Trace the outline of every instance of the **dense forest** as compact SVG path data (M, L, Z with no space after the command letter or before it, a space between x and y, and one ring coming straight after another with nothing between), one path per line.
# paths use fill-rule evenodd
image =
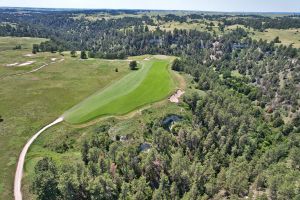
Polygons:
M51 40L34 46L34 52L47 51L81 50L89 52L89 57L121 59L131 55L156 54L173 55L180 57L172 64L172 69L192 75L194 88L205 92L204 97L195 92L184 96L182 107L189 110L192 117L185 118L170 129L163 126L160 119L153 119L142 134L152 141L150 150L145 154L140 147L141 143L135 137L125 141L119 139L114 140L108 135L109 125L100 126L83 143L81 149L82 161L75 166L66 164L61 168L50 158L44 158L37 163L32 189L39 199L190 199L240 199L251 195L258 199L300 199L300 112L299 108L300 90L300 51L290 46L278 45L276 40L271 42L252 40L244 29L238 28L217 36L206 31L184 30L162 31L156 23L158 20L183 22L189 19L218 20L225 25L241 24L259 30L270 28L300 28L300 17L294 16L273 18L260 16L238 16L193 14L182 16L173 14L158 16L125 17L90 21L83 18L75 18L77 13L73 11L23 12L0 12L0 21L7 22L0 26L0 35L44 37ZM116 16L119 12L107 11ZM153 31L148 26L158 26ZM127 11L134 15L140 12ZM86 11L93 13L98 11Z

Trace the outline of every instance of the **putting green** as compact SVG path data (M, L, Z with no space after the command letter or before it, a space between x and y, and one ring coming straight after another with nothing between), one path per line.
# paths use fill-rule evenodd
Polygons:
M115 83L89 97L69 110L63 115L66 121L73 124L78 124L86 122L101 116L122 115L134 110L144 105L155 102L167 97L171 93L175 86L168 67L170 63L170 60L151 60L147 61L142 61L139 65L139 70L134 71Z

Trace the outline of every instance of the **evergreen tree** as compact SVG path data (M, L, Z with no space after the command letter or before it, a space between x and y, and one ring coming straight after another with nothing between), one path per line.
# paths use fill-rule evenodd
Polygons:
M83 59L88 59L86 52L87 51L81 51L80 58Z

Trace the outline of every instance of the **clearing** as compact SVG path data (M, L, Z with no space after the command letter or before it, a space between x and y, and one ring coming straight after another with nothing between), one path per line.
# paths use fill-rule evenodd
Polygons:
M300 48L300 29L289 29L285 30L281 29L267 29L266 31L262 32L255 31L253 36L252 37L256 39L261 39L266 40L270 42L270 41L274 40L274 38L278 36L281 43L278 43L278 45L282 44L283 45L290 46L288 45L293 44L293 47L298 48Z
M241 25L232 25L226 27L225 30L228 31L236 29L238 27L242 28L249 32L249 36L253 38L253 39L260 40L258 39L266 40L269 42L273 41L278 35L280 42L282 43L278 43L275 45L280 45L280 44L288 46L291 44L296 48L300 48L300 29L266 29L264 32L256 31L252 28L246 28L245 26Z

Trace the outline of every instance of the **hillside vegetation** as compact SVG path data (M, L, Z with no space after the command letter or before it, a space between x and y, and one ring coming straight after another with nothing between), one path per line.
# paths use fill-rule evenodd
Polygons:
M70 115L69 121L82 122L104 114L124 114L139 106L165 98L172 87L167 67L168 63L164 61L141 61L144 54L176 56L170 68L185 78L185 94L178 105L165 101L137 112L129 118L107 117L92 124L80 125L61 124L47 131L33 146L26 161L26 176L23 190L29 199L144 199L268 199L276 200L287 199L299 200L300 160L300 50L284 41L291 36L278 35L300 28L300 15L276 16L247 14L178 12L173 13L117 10L44 11L38 12L26 9L26 15L19 14L19 10L5 9L0 14L0 20L8 22L5 26L0 26L0 36L29 36L50 39L32 47L36 55L57 55L66 51L80 51L81 59L71 58L65 59L65 65L56 64L36 73L38 78L47 82L47 86L33 83L29 86L21 83L26 77L34 79L33 74L22 77L10 77L0 81L5 96L1 98L0 111L4 110L2 126L6 128L10 118L21 115L23 120L32 119L26 125L26 132L19 131L13 123L9 123L12 127L5 138L1 138L5 149L15 149L14 141L21 136L26 138L50 118L30 111L40 109L44 104L37 106L23 96L16 98L20 103L16 104L15 95L29 95L49 104L43 111L57 116L78 103L74 108L74 118ZM127 95L117 80L126 80L138 73L136 84L130 83L130 91ZM129 73L127 58L140 61L139 70ZM116 63L120 63L121 75L115 71ZM49 87L54 85L60 90L55 94ZM108 84L116 94L105 92ZM3 196L8 197L9 189L6 185ZM273 34L264 40L260 39L267 33ZM7 163L10 157L5 155L2 163ZM104 61L103 58L124 60ZM54 105L58 108L53 112L49 111ZM105 70L96 75L97 68ZM75 90L65 91L69 86ZM7 180L10 176L6 175L2 180ZM130 57L139 55L139 59ZM104 14L105 18L96 17ZM106 102L106 98L113 101Z
M71 58L67 52L64 57L57 53L42 53L28 57L23 55L31 54L32 44L41 40L31 39L30 49L12 50L15 45L15 38L0 38L1 41L6 41L6 47L12 47L0 52L0 113L1 117L0 128L0 166L2 170L0 172L0 199L12 199L12 191L13 181L16 164L19 154L26 141L43 126L54 120L68 109L84 99L88 96L118 80L129 73L128 65L128 61L92 60L92 59L83 61L78 58ZM12 74L28 72L44 64L48 63L49 65L38 71L31 73L22 75L12 76ZM31 60L36 62L31 65L23 66L5 66L14 62L23 63ZM51 58L56 58L56 62L51 64ZM28 43L29 38L19 44ZM117 67L119 72L114 72ZM63 61L59 62L62 58Z

